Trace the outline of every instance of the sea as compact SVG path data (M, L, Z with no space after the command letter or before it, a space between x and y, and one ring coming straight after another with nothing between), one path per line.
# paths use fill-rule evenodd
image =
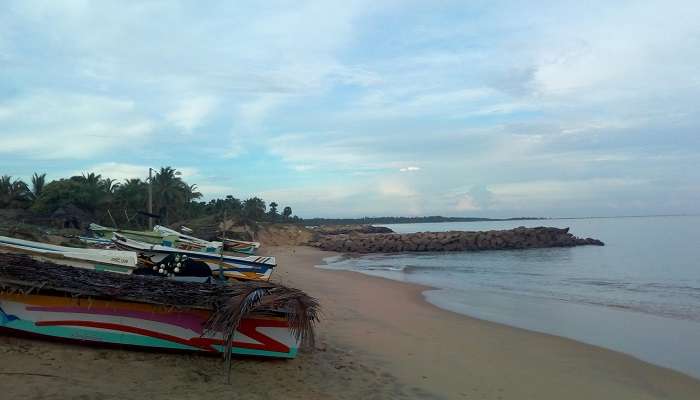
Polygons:
M480 231L540 226L569 227L575 236L596 238L605 242L605 246L464 252L381 254L328 257L320 268L350 270L394 280L422 284L435 288L424 292L425 299L438 307L477 318L572 339L625 353L654 364L666 367L700 378L700 216L631 217L405 224L384 225L399 233L450 231Z

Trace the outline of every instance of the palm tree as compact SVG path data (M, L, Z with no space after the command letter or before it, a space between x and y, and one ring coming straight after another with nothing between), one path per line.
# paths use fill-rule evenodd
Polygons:
M277 218L279 215L277 211L278 203L274 202L269 203L269 208L268 215L269 217L271 222L276 222Z
M153 176L152 180L154 201L162 217L167 221L170 216L175 217L177 210L182 209L182 205L187 202L187 198L189 187L183 182L179 176L179 172L169 166L163 167Z
M101 176L100 174L96 174L93 172L91 172L86 175L84 172L81 177L76 177L78 181L82 181L82 182L91 186L95 187L99 186L101 180Z
M131 222L131 218L129 214L133 214L137 211L147 210L147 183L137 178L135 179L126 179L123 183L114 185L113 204L115 211L119 218L125 217L126 222Z
M26 208L31 200L31 192L26 183L18 179L13 181L11 176L5 175L0 178L0 207L5 208Z
M83 173L82 176L75 176L70 179L77 182L82 186L82 190L85 198L84 208L85 206L89 212L94 212L102 208L110 202L110 192L107 191L102 178L100 174L95 174L93 171L87 174Z
M196 184L189 185L185 184L186 192L186 201L189 202L200 198L203 196L201 192L197 191L198 188Z
M116 179L106 178L99 180L99 184L105 192L110 193L114 193L115 189L119 186Z
M38 198L43 190L43 189L45 185L45 181L46 173L44 173L40 175L35 172L32 177L32 194L34 199Z

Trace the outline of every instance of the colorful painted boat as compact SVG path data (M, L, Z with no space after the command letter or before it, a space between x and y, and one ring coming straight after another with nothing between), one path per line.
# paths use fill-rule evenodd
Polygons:
M0 330L91 343L212 353L224 352L228 361L231 354L292 358L296 355L300 344L313 339L313 327L318 315L318 302L301 291L266 282L241 282L225 285L183 282L87 270L37 260L25 255L0 253Z
M114 272L131 273L137 266L137 253L132 251L108 250L81 248L75 248L31 241L8 237L0 236L0 251L16 253L20 253L52 259L59 259L70 263L71 265L84 268L113 271Z
M211 313L205 310L195 309L174 310L173 308L142 303L111 300L78 299L60 295L23 295L0 292L0 328L16 332L90 343L98 343L161 349L203 352L222 352L224 348L223 334L205 334L204 327ZM286 320L282 317L266 316L251 316L241 322L234 335L231 352L235 354L287 358L294 358L300 345L290 331Z
M214 275L219 275L219 271L223 271L223 277L240 280L255 280L268 281L276 265L275 257L261 257L253 256L243 257L183 250L170 247L139 242L125 237L117 233L112 239L118 248L139 253L139 259L148 259L150 263L160 267L162 260L170 256L183 257L192 260L200 261L207 264Z

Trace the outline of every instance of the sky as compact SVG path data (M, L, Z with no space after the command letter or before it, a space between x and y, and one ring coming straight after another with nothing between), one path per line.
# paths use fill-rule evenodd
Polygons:
M36 171L52 179L92 172L119 179L147 176L149 167L173 166L188 183L196 183L206 199L232 194L240 198L255 196L289 206L301 217L415 216L420 215L505 217L518 216L596 216L699 213L700 205L700 3L696 1L267 1L263 2L131 1L0 1L0 172L27 180Z

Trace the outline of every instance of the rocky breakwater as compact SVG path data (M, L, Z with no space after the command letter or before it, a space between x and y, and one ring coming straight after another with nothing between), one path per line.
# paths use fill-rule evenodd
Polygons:
M348 253L383 253L406 252L470 251L559 247L568 247L584 245L605 245L600 240L589 238L579 238L570 233L568 228L537 227L531 228L521 227L509 230L471 231L427 232L404 234L385 234L381 233L373 234L350 234L322 235L310 244L324 250Z
M308 228L318 235L332 235L355 234L367 234L390 233L394 233L391 229L386 227L363 224L361 225L326 225Z

